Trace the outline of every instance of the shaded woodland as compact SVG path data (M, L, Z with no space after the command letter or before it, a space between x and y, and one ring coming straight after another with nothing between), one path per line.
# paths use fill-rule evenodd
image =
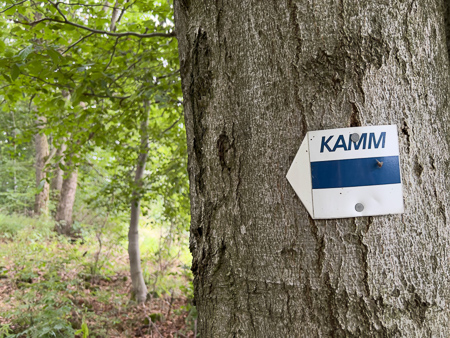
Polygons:
M178 60L177 41L174 35L172 2L118 0L113 2L92 0L80 2L24 1L1 1L0 7L0 337L132 337L192 337L196 335L196 311L193 301L191 258L188 247L189 207L186 145Z

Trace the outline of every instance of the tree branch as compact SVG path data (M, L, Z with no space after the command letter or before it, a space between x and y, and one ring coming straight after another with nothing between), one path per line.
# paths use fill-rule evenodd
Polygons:
M107 70L111 63L114 57L116 49L116 47L119 41L120 37L117 37L115 43L113 47L113 51L112 51L110 59L107 65L104 70L105 71Z
M123 7L119 16L116 23L117 25L121 20L121 19L127 9L128 10L136 1L136 0L132 3L127 7L126 8L124 3L124 7ZM125 2L128 3L128 0Z
M58 87L69 88L67 89L73 90L73 86L72 88L71 86L58 83L52 83L44 80L38 77L27 74L22 74L24 75L42 82L51 86Z
M58 5L61 4L68 6L75 6L92 7L102 7L113 8L115 7L105 4L91 4L73 3L68 3L62 2L58 1L60 2L54 3Z
M180 72L180 69L177 70L171 73L161 76L156 78L156 81L158 81L162 79L170 77Z
M139 57L141 58L137 58L139 59L133 63L120 75L115 79L112 82L112 84L116 83L118 80L124 76L125 76L126 72L129 70L142 60L142 57Z
M45 167L49 164L56 153L57 149L56 146L55 149L54 147L46 160L44 164L44 168Z
M95 34L96 33L92 33L88 34L84 36L78 40L74 43L69 46L62 54L64 54L70 50L72 48L81 42L85 39Z
M12 5L11 6L7 8L2 11L0 11L0 15L1 14L16 6L17 6L29 0L24 0L22 1L21 1Z
M51 1L52 0L47 0L49 3L53 5L53 7L55 7L60 15L63 17L64 21L68 22L66 21L68 21L66 17L59 8L58 6L59 4L60 3L56 4Z
M119 37L134 36L140 38L163 37L175 37L175 32L165 33L160 33L158 32L146 34L142 34L134 32L124 32L120 33L112 32L101 30L94 29L68 20L63 16L64 20L61 20L47 17L31 22L13 21L17 23L25 25L33 26L46 21L55 22L63 24L67 24L96 34L102 34L110 36Z
M129 98L132 96L113 96L103 95L92 93L83 93L83 95L88 96L101 98L116 99L124 100Z
M167 132L175 126L181 119L181 118L182 117L178 118L175 122L162 132L160 133L160 137L161 137Z

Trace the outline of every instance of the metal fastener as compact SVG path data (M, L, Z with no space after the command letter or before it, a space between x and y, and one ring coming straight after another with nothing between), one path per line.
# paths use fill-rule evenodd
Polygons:
M356 133L352 133L354 134L351 134L351 141L356 142L358 142L360 138L360 135Z
M358 212L362 212L364 209L364 205L360 203L357 203L355 206L355 210Z

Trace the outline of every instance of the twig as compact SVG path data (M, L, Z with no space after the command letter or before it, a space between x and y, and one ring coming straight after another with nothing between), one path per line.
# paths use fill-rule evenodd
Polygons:
M55 3L57 5L61 4L69 6L75 6L92 7L101 7L114 8L114 7L107 4L88 4L76 3L72 3L59 2Z
M92 162L86 161L86 164L88 164L100 177L105 178L104 175L103 175L95 168L94 164L90 163Z
M64 54L70 50L72 48L81 42L85 39L91 36L96 33L92 33L88 34L84 36L78 40L74 43L69 46L62 54Z
M58 5L61 3L56 3L56 4L51 1L52 0L47 0L49 3L53 5L53 8L54 6L62 17L63 17L64 21L68 21L66 17L59 8Z
M83 93L83 95L87 96L91 96L101 98L118 99L123 100L127 99L131 97L131 95L127 96L116 96L104 95L96 94L93 92L89 93Z
M129 70L142 60L142 58L138 58L138 60L133 63L120 75L115 79L111 82L113 83L117 82L120 78L124 76L127 71Z
M175 291L171 290L171 297L169 305L169 308L167 314L167 318L169 318L171 310L174 300L174 292Z
M112 62L113 59L115 54L117 44L118 44L120 37L117 37L115 43L113 47L113 51L112 51L110 59L107 65L104 70L105 71L106 71Z
M180 69L177 69L177 70L171 73L161 76L156 78L156 80L158 80L170 77L180 72Z
M148 320L149 321L149 325L150 327L154 327L157 332L158 333L160 337L163 337L161 333L155 323L154 324L150 317L150 316L147 315L147 310L145 306L145 303L143 306L144 310L144 314Z
M24 22L15 20L14 22L25 25L33 26L40 23L47 21L54 22L71 25L78 28L89 31L96 34L102 34L110 36L119 37L134 36L140 38L163 37L175 37L175 32L173 31L169 33L160 33L158 32L146 34L142 34L134 32L126 32L118 33L107 31L94 29L68 20L63 16L64 20L61 20L47 17L31 22Z
M160 137L166 133L168 131L174 127L181 119L181 117L179 118L170 126L162 132L161 131Z
M127 10L137 1L135 1L132 3L127 7L123 7L119 16L116 22L116 25L120 22L122 17L126 10ZM128 3L128 0L125 2Z
M55 149L54 147L46 160L44 164L44 168L45 167L51 162L51 160L54 156L56 153L57 149L55 146Z
M102 242L101 237L104 226L105 227L109 217L109 210L108 212L105 219L105 220L99 230L96 234L96 237L99 243L99 249L97 253L95 255L95 260L93 272L93 278L95 282L97 278L97 271L98 263L100 255L102 248Z
M33 94L30 98L30 99L28 107L29 112L31 113L31 108L32 102L33 100L36 95L37 94Z
M21 1L12 5L9 7L2 11L0 11L0 15L1 14L16 6L17 6L29 0L24 0L22 1Z
M21 74L24 75L42 82L51 86L67 88L71 90L73 90L73 88L71 86L57 83L51 83L42 79L38 77L34 76L25 73Z

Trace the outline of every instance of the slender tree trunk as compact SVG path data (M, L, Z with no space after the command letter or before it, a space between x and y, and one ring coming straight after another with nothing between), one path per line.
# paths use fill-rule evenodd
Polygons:
M143 276L140 261L139 236L139 227L140 205L142 181L144 176L145 167L148 156L148 140L149 136L148 129L148 112L146 108L144 113L145 115L141 124L141 140L140 153L138 157L138 161L136 170L134 183L136 187L132 194L130 223L128 235L128 250L130 262L130 270L133 288L132 292L137 302L141 303L145 302L147 294L147 288Z
M193 259L195 298L199 314L199 330L201 337L448 337L450 317L449 181L449 67L444 24L444 10L442 1L328 1L264 0L219 1L175 0L175 20L179 49L188 145L192 226L190 243ZM385 124L398 125L406 213L398 215L327 220L312 220L285 177L306 132L310 130Z
M58 197L62 189L64 172L59 165L59 163L64 164L64 153L67 147L65 143L63 143L58 149L56 152L56 156L58 160L58 163L56 163L54 168L52 180L50 186L51 191L55 193Z
M34 211L36 215L47 214L48 212L49 190L49 185L46 181L47 171L45 167L46 161L49 155L49 148L48 144L47 137L44 133L37 133L35 136L35 147L36 151L35 162L36 182L36 186L41 190L35 197ZM38 122L40 125L45 122L45 117L39 117ZM43 129L41 125L39 129Z
M119 18L120 12L119 7L118 9L119 4L120 3L116 0L114 6L111 17L110 30L111 31L115 31L116 29L116 24Z
M57 211L55 219L57 223L56 229L58 233L66 235L72 235L73 233L72 225L73 221L72 216L73 212L73 208L75 200L77 185L77 180L78 172L76 167L74 167L63 180ZM68 164L69 168L71 165L69 162Z
M16 163L17 146L16 141L16 128L15 115L13 111L12 110L11 114L13 125L13 171L13 191L16 192L17 190L17 182Z

